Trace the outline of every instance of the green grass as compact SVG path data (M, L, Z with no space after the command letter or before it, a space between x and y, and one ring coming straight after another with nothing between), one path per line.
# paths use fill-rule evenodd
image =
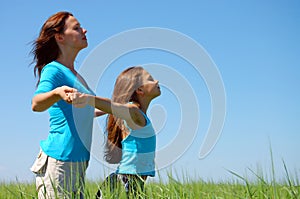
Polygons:
M175 199L183 198L184 199L235 199L300 199L300 179L297 170L294 175L291 175L284 161L282 161L285 175L283 179L278 180L276 177L272 151L270 146L271 164L270 174L266 175L260 168L256 172L249 168L247 169L254 178L245 177L231 170L226 170L231 174L232 178L224 182L203 181L202 179L196 180L191 180L188 175L183 172L181 176L176 173L174 178L173 172L169 172L167 182L160 180L157 182L148 182L145 186L145 192L142 198ZM35 190L35 183L0 183L0 199L14 199L18 198L23 199L32 199L37 198L37 194ZM85 188L85 199L95 198L95 195L101 182L93 182L87 181ZM102 190L104 198L126 198L124 191L117 197L110 193L108 189L106 190ZM163 179L160 176L158 172L159 179ZM175 179L182 179L179 181Z
M200 180L196 181L185 179L178 181L170 174L167 183L159 182L148 182L145 187L147 198L189 198L194 199L198 198L217 199L259 199L283 199L287 198L300 199L300 189L298 177L294 178L290 175L284 162L283 161L286 177L280 182L275 182L275 173L272 173L271 180L267 180L262 174L258 174L249 169L256 179L251 181L240 175L230 170L228 172L232 174L232 179L227 182L207 182ZM35 190L35 183L0 183L0 198L12 199L19 198L27 199L37 198ZM97 191L99 183L93 182L86 182L85 197L88 198L95 198L95 194ZM103 190L103 194L108 198L113 198L113 197L108 190ZM126 198L123 192L118 198Z

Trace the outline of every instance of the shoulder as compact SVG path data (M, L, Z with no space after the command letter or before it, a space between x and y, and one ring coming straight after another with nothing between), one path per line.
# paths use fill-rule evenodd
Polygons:
M61 70L61 69L51 62L43 67L40 78L39 85L38 87L44 86L48 88L54 88L60 86L60 83L64 81L65 77L64 73Z
M50 79L54 79L58 81L60 80L61 81L65 79L70 79L73 81L75 76L74 75L68 68L61 64L55 61L53 61L44 66L41 72L41 78L43 77L47 79L50 78Z
M133 129L137 129L145 126L147 123L146 119L142 111L139 107L138 105L134 104L127 104L128 110L129 108L130 117L129 121L126 121L129 126Z
M48 74L47 75L60 73L62 72L60 68L53 62L50 63L44 66L41 72L42 75Z

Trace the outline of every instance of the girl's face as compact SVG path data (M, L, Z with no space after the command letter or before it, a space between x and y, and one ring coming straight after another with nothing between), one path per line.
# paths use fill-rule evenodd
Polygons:
M88 46L86 35L85 35L87 31L86 29L82 28L80 24L76 18L72 16L69 16L66 20L65 24L65 28L64 32L61 36L63 37L63 41L64 45L72 49L80 50Z
M160 95L161 94L160 87L157 80L154 80L152 76L146 71L144 71L143 74L143 85L140 87L138 88L141 89L143 91L144 95L148 96L152 98L154 98Z

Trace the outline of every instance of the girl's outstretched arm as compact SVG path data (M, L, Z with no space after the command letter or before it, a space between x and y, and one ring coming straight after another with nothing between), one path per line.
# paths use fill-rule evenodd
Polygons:
M133 104L122 104L113 102L112 103L110 99L97 96L90 95L81 93L73 93L71 99L75 107L83 107L87 105L88 104L104 112L109 114L113 114L115 117L120 118L125 120L129 126L138 127L145 126L145 120L144 116L138 106L137 106Z
M95 107L94 116L95 117L99 117L104 115L107 114L107 113L100 110L96 108Z

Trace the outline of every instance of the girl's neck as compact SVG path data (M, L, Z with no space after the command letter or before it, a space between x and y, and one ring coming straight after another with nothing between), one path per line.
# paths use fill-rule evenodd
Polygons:
M139 103L140 107L139 107L146 115L147 110L152 99L148 99L143 97L139 99Z

